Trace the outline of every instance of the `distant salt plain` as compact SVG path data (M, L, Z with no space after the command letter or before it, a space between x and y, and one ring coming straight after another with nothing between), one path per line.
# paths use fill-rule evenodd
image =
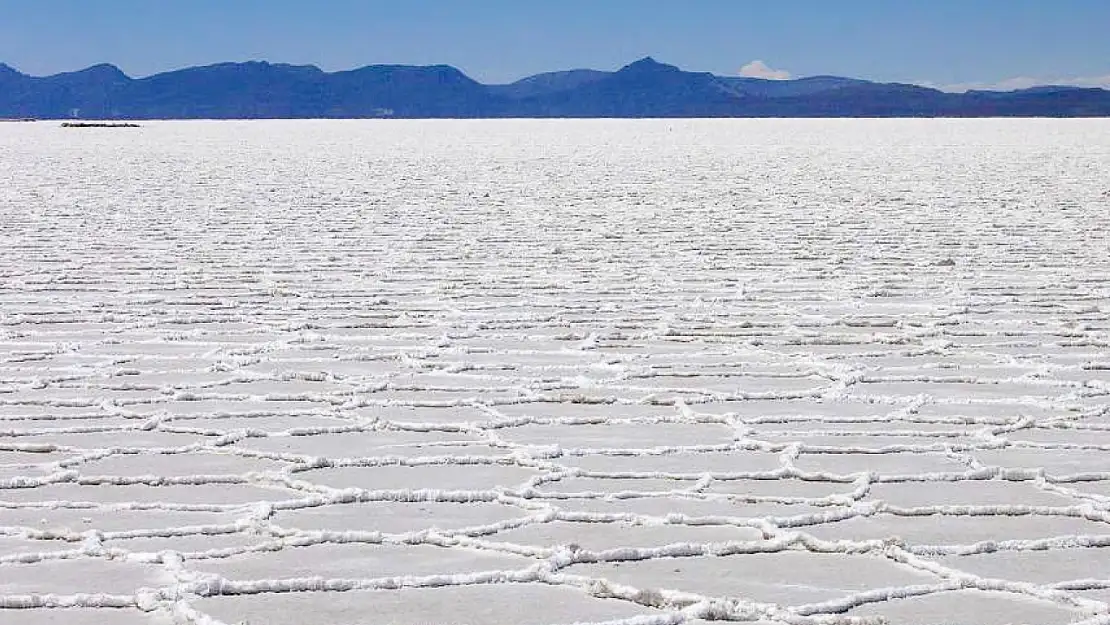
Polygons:
M149 122L135 129L66 129L44 122L0 128L0 624L356 625L369 623L678 625L727 620L768 624L1110 623L1110 122L1062 120L582 121Z

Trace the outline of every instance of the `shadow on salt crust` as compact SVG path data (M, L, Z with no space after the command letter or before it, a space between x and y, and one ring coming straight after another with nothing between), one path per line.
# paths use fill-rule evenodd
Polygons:
M578 565L570 567L566 573L601 578L642 589L661 589L678 590L711 597L729 597L788 606L795 606L834 600L872 589L936 583L938 578L901 566L883 558L835 553L822 554L799 551L745 554L722 557L666 558L637 561Z
M974 590L962 590L934 594L865 605L848 612L849 616L880 616L900 625L935 625L939 624L968 625L1062 625L1081 620L1083 616L1080 612L1062 607L1049 602L1011 593L999 593Z
M595 598L575 589L544 585L490 584L422 589L407 588L395 591L353 591L340 594L311 592L209 597L192 602L198 610L229 623L248 622L252 625L304 625L309 621L317 623L374 623L378 625L410 625L417 623L444 625L556 625L614 620L661 613L626 601Z

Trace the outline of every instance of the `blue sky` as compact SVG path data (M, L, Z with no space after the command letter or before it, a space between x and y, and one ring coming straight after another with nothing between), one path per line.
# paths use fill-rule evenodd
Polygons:
M134 77L180 67L230 60L258 60L315 64L329 71L376 63L453 64L482 82L504 82L538 72L581 67L612 69L646 55L693 70L735 75L746 65L749 73L796 76L833 74L938 85L995 85L1007 80L1096 82L1110 78L1110 0L438 0L63 0L0 0L0 60L35 76L76 69L100 62L113 62Z

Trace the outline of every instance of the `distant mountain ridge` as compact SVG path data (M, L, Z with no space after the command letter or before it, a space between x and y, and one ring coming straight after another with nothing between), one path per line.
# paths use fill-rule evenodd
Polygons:
M977 117L1000 116L1078 117L1110 116L1110 90L1047 85L1011 92L973 91L957 94L909 84L884 83L834 76L818 76L789 80L770 80L685 71L647 56L614 72L583 69L538 74L506 85L484 85L451 66L376 65L330 73L310 65L273 64L259 61L192 67L134 79L110 64L99 64L82 70L42 77L28 76L0 62L0 118L83 119L199 119L320 118L526 118L573 117L577 118L712 117Z

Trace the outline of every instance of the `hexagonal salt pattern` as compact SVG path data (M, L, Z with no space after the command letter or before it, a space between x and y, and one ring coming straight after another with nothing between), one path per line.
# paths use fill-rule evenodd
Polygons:
M0 133L0 602L0 624L28 625L349 625L361 623L694 625L725 621L786 625L890 623L1105 623L1110 617L1110 262L1104 234L1110 230L1110 130L1105 121L596 121L147 123L136 132L69 132L50 124L14 125Z

